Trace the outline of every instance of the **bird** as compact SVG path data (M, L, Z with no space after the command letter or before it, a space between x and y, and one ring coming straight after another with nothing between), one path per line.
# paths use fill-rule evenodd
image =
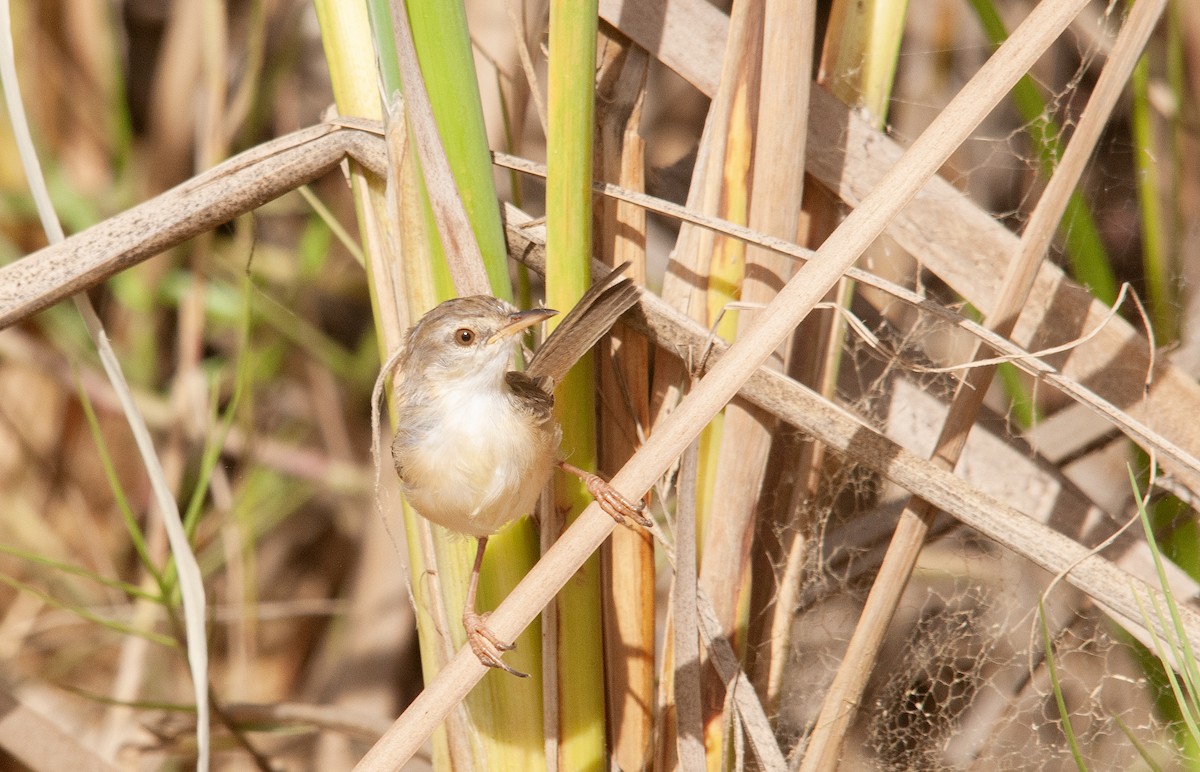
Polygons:
M397 364L399 376L394 400L398 427L391 448L403 495L420 516L455 532L476 538L477 548L462 619L468 642L481 663L525 678L501 659L515 644L500 640L486 625L488 615L476 612L476 589L488 538L509 523L531 512L556 466L581 478L602 509L620 523L650 526L642 501L632 502L597 475L570 465L560 454L561 430L553 415L554 389L571 367L637 300L637 286L620 275L627 266L621 266L591 287L537 351L524 373L510 368L524 332L558 314L547 307L521 311L506 301L484 294L447 300L426 313L408 332Z

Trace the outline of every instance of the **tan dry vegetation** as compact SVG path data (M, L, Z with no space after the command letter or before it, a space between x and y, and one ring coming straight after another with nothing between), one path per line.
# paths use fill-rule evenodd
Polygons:
M1134 739L1165 767L1179 763L1175 734L1130 643L1163 631L1138 608L1162 593L1139 524L1116 535L1136 514L1124 466L1152 454L1185 502L1200 489L1200 401L1189 285L1197 254L1196 104L1200 88L1200 6L1137 1L1133 9L1059 0L1040 3L1041 20L973 81L990 52L968 5L952 0L913 4L884 133L818 85L790 113L770 114L785 81L757 53L776 6L750 3L721 11L700 0L642 3L603 0L602 75L648 51L648 74L604 89L597 117L618 156L603 163L603 182L645 187L672 206L609 190L657 213L640 223L627 207L618 214L645 248L645 292L623 335L653 349L653 370L608 358L600 399L627 443L605 455L606 470L627 493L649 490L668 545L698 517L699 606L681 601L668 555L686 567L690 550L659 547L630 586L614 583L611 613L630 613L651 641L610 640L609 746L621 768L689 766L705 737L713 764L819 768L1073 768L1054 689L1057 680L1085 762L1110 769L1140 763ZM17 60L41 158L71 238L44 249L7 129L0 129L0 231L9 264L0 269L0 548L1 752L31 768L188 765L195 752L189 677L173 615L129 590L156 590L122 519L123 496L159 571L166 563L166 543L116 399L64 298L89 288L125 366L182 510L199 501L194 541L208 591L216 766L241 769L252 756L300 769L389 768L405 760L484 673L469 653L448 661L414 710L389 727L422 689L397 527L374 516L368 404L378 348L364 271L295 189L305 182L356 241L355 216L339 164L348 156L379 178L390 173L379 129L357 123L313 128L330 98L316 22L307 3L117 4L98 9L67 2L15 5ZM1146 286L1135 155L1155 157L1175 289L1154 318L1174 319L1180 337L1153 355L1141 317L1126 305L1117 317L1070 277L1056 214L1078 173L1116 277ZM539 159L543 132L508 19L489 4L470 4L494 147ZM491 619L500 635L516 634L614 527L590 510ZM1005 100L1008 84L1029 70L1071 143L1052 183L1041 177L1024 121ZM712 254L741 255L748 279L731 294L759 304L783 296L769 311L743 310L729 350L709 333L726 275ZM982 369L943 371L970 361L980 336L985 357L1010 357L1040 416L1024 428L1004 391L981 382ZM699 498L678 485L681 452L736 392L738 408L724 417L725 448L701 457ZM1143 46L1150 55L1151 148L1132 137L1127 73ZM849 331L814 313L793 341L788 334L842 274L855 278ZM1183 546L1168 575L1191 639L1200 640L1195 564ZM970 431L960 461L929 462L956 391L983 402L954 412ZM536 268L545 235L506 203L510 252ZM1191 508L1160 505L1160 541L1195 533ZM537 2L525 9L535 78L544 70ZM518 114L519 141L506 145L496 112L501 101ZM524 207L536 215L542 186L529 174L519 180ZM649 646L656 671L621 667L633 646ZM872 610L850 649L865 658L835 677L864 607ZM998 4L1012 30L1036 5L1017 1ZM689 635L698 614L705 669L692 668ZM909 560L883 557L899 521ZM1037 621L1041 600L1052 642L1053 678ZM998 336L957 316L970 303ZM782 171L799 161L805 170L802 192ZM739 114L753 151L738 161ZM1029 281L1005 275L1021 255ZM912 493L931 506L901 513ZM384 506L398 498L385 469ZM1179 73L1166 69L1177 34ZM738 168L749 199L737 207ZM634 133L623 127L640 98ZM98 415L93 433L81 394Z

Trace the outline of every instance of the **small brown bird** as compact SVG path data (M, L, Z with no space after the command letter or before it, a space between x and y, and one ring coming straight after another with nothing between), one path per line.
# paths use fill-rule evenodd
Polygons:
M431 310L409 331L399 363L400 380L395 399L399 427L391 448L404 495L420 515L449 529L479 539L462 621L471 647L482 663L524 677L502 662L501 655L514 646L498 639L486 626L486 616L474 611L478 576L488 537L510 522L531 512L556 465L580 477L604 510L620 523L636 522L648 526L641 502L632 503L599 477L572 466L558 457L561 431L553 416L553 387L636 300L636 289L630 280L620 278L621 267L592 287L540 348L524 374L509 369L522 332L558 313L543 307L521 312L506 302L487 295L450 299Z

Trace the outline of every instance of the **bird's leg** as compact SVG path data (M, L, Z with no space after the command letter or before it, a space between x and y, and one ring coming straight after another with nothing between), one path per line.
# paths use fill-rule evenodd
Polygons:
M645 506L643 501L632 502L601 477L578 468L562 460L558 465L562 470L576 476L582 480L590 493L604 512L611 516L617 523L630 527L629 520L633 521L644 527L650 528L653 524L643 513Z
M515 644L501 641L485 624L490 613L478 614L475 610L476 597L479 575L488 538L483 537L478 539L477 551L469 583L466 601L462 619L468 642L472 650L483 665L494 668L502 669L515 676L527 678L528 674L515 670L501 660L503 652L515 650Z

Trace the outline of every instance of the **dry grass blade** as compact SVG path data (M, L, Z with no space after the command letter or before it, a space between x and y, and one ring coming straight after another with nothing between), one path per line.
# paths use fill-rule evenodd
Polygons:
M256 704L252 703L230 703L223 708L231 718L240 723L269 724L287 725L292 724L317 726L368 739L375 739L385 731L388 724L377 716L341 706L331 706L295 703Z
M522 17L518 12L516 6L516 0L505 0L505 9L513 29L516 40L516 47L529 92L532 98L543 134L546 132L547 120L547 110L541 88L532 57L529 51L529 35Z
M756 79L758 108L755 118L749 223L751 229L787 240L806 241L801 231L807 128L816 13L814 4L805 0L783 0L763 4L761 52ZM756 516L779 516L760 501L770 453L777 437L775 419L760 409L736 400L727 406L712 496L723 515L709 521L701 579L716 604L718 614L727 632L747 622L737 612L739 595L751 592L769 606L774 595L774 581L758 573L763 563L780 559L772 555L751 569L752 551L763 547L751 534L758 526L770 531L774 526L756 522ZM744 275L739 299L747 304L766 305L796 270L796 265L781 253L753 246L746 248ZM786 658L789 635L770 636L771 645L754 654L756 665L764 660ZM792 344L790 339L775 353L774 366L786 369ZM738 335L753 325L754 313L738 315ZM764 609L753 604L747 612L752 620ZM788 148L782 157L771 151L776 148ZM791 618L791 612L782 610L781 617ZM795 19L813 20L796 25Z

